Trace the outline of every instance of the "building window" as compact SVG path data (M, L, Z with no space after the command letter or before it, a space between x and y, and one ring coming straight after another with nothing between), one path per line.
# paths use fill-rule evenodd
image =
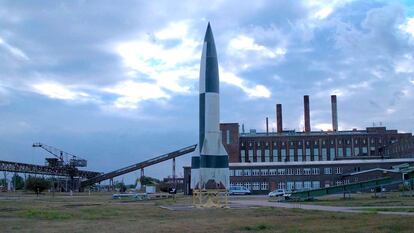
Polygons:
M367 150L368 152L367 147L362 147L362 153L365 155L367 155Z
M268 169L261 169L261 174L262 176L266 176L270 174L269 173Z
M249 162L253 162L253 150L250 149L248 152Z
M234 170L230 169L229 172L230 172L230 176L234 176L235 172L234 174Z
M338 157L342 157L343 155L343 148L338 148Z
M319 159L319 149L318 148L314 148L314 152L313 150L314 154L314 161L318 161Z
M273 149L273 160L274 162L278 161L278 150L277 149Z
M311 181L305 181L303 182L304 184L304 189L311 189L312 188L312 184Z
M265 162L270 162L270 153L269 149L265 149Z
M310 148L306 148L305 153L306 157L306 161L310 161Z
M298 155L297 156L297 161L302 162L303 161L302 150L301 148L297 150Z
M286 188L286 184L283 182L279 182L278 185L278 189L282 189L285 190Z
M262 182L261 185L261 190L268 190L269 189L269 185L268 182Z
M226 142L227 144L231 144L230 131L231 130L226 130Z
M247 182L245 184L244 182L244 187L249 190L251 190L251 183Z
M244 176L251 176L251 170L249 169L244 169Z
M320 181L312 181L312 187L313 189L317 189L320 188Z
M281 149L281 156L282 162L285 162L286 160L286 149Z
M325 161L327 160L327 149L326 148L322 148L322 160Z
M278 175L285 175L285 169L278 169Z
M296 181L295 184L295 190L302 190L303 188L303 182L301 181Z
M272 175L277 175L277 169L269 169L269 175L274 176Z
M253 185L252 189L255 190L260 190L260 183L258 182L253 182L252 187Z
M354 155L357 156L359 155L359 147L355 147L357 148L354 148Z
M258 169L252 169L252 176L260 176L260 170Z
M336 174L342 174L343 170L343 168L339 167L337 167L335 171Z
M243 170L238 169L236 170L235 171L235 176L242 176L243 174Z
M302 175L302 169L298 168L296 168L295 175L299 176Z
M287 190L290 191L294 189L294 182L290 181L287 181Z
M330 148L330 160L334 160L335 156L335 148Z
M351 148L347 147L349 148L346 148L345 153L346 151L345 156L349 156L347 157L351 156Z
M293 175L294 173L292 168L288 168L287 171L287 175Z
M332 168L324 168L324 174L332 174Z
M241 155L241 162L245 162L245 150L242 150L240 151Z
M311 173L311 169L309 168L304 168L303 170L303 174L306 175L310 175Z
M294 156L294 149L289 149L289 158L292 158L289 160L293 160Z
M312 168L312 175L319 175L320 173L320 169L318 168Z
M262 159L262 152L259 148L256 152L257 160L259 162L263 162Z

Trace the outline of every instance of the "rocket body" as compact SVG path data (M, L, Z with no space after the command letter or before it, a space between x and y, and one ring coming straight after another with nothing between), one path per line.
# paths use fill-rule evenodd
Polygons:
M196 151L197 154L192 158L192 188L207 189L229 189L229 184L228 155L222 143L221 134L219 127L220 117L219 103L220 98L219 91L219 75L217 55L213 36L210 24L208 25L204 40L200 67L199 98L199 140L198 147Z

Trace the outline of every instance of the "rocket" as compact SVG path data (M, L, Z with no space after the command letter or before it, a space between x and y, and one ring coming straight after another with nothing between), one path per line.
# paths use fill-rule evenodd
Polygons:
M229 178L228 155L222 143L221 132L219 128L220 116L219 101L220 97L219 88L219 73L217 56L214 39L210 24L209 22L205 34L200 67L199 86L199 141L195 156L192 157L191 181L191 188L202 189L229 189Z

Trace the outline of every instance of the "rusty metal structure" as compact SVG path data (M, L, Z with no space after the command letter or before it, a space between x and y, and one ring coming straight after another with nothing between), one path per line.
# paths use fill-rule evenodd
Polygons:
M10 172L17 173L38 174L42 175L61 176L63 177L72 175L76 177L87 178L92 178L102 173L92 171L78 170L74 171L70 171L61 167L53 167L41 165L23 163L7 161L0 161L0 171Z
M129 173L137 170L141 170L141 178L144 174L144 168L168 160L173 159L173 171L175 171L175 161L174 163L175 158L192 152L195 150L197 145L192 145L173 152L167 153L151 159L138 163L107 173L103 174L81 182L81 186L82 188L96 184L101 182L105 180L111 180L115 177Z

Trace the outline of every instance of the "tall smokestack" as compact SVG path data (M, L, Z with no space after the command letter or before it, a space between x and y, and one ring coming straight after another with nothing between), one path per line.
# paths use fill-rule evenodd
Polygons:
M266 135L268 135L269 131L268 118L267 116L266 118Z
M309 101L309 97L310 96L306 95L304 97L304 120L305 128L305 132L309 132L311 131L310 122L310 118Z
M278 133L282 133L283 131L282 110L282 106L281 104L277 104L276 106L276 110L277 126L277 131Z
M338 125L337 108L337 96L335 95L331 95L331 101L332 117L332 127L333 131L338 131Z

